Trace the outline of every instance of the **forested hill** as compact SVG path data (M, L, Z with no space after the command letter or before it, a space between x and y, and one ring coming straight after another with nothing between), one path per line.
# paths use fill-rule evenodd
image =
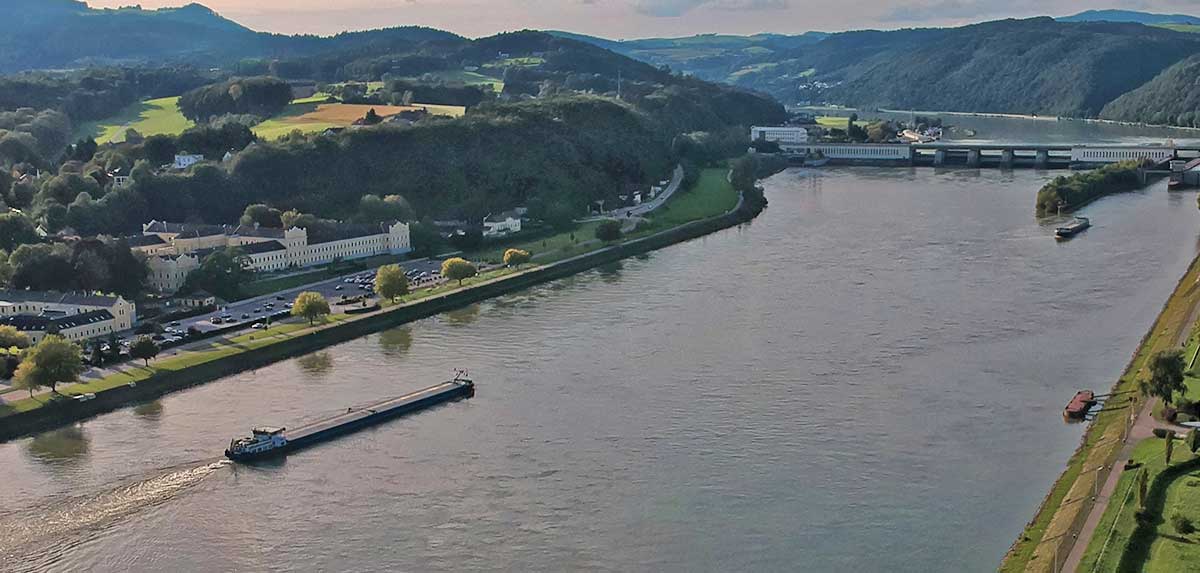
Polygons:
M223 65L246 57L295 56L381 45L399 47L433 41L462 41L452 33L425 28L409 27L341 34L332 37L288 36L256 32L222 17L202 5L192 4L183 7L146 10L135 7L115 9L93 9L76 0L5 0L6 30L0 37L0 73L37 69L74 68L95 65L152 63L194 63L202 65Z
M1200 87L1184 80L1185 59L1200 53L1200 35L1132 22L1096 21L1067 22L1046 18L987 22L963 27L850 32L799 36L701 36L671 40L606 41L574 36L645 61L701 77L769 93L784 103L832 103L862 107L1017 113L1108 118L1135 121L1152 121L1155 116L1173 123L1190 108L1183 102L1200 99ZM1140 102L1167 102L1170 108L1161 114ZM1104 13L1078 15L1080 20L1118 18ZM1163 16L1174 22L1183 17ZM1184 116L1191 126L1192 113Z

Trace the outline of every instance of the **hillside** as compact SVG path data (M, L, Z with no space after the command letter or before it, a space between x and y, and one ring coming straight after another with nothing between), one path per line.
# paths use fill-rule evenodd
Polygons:
M1200 87L1195 80L1200 76L1200 53L1187 58L1171 66L1146 84L1117 98L1104 107L1100 115L1106 119L1187 126L1200 126Z
M300 55L385 45L394 47L432 41L456 41L462 39L448 32L412 27L342 34L326 38L311 36L286 36L256 32L222 17L202 5L192 4L183 7L146 10L138 8L94 9L74 0L9 0L5 3L10 20L4 34L0 36L0 73L34 69L71 68L95 65L155 63L193 63L205 65L218 65L249 57Z
M1162 14L1125 10L1114 10L1089 10L1070 16L1056 18L1062 22L1098 22L1102 21L1113 22L1139 23L1149 25L1176 24L1200 25L1200 17L1181 14Z

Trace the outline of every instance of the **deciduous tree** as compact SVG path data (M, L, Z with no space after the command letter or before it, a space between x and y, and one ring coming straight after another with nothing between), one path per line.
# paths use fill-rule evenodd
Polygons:
M598 225L595 230L595 237L600 240L606 242L611 242L619 240L622 236L621 223L615 220L605 220Z
M19 387L29 390L30 394L37 388L47 387L56 392L57 384L75 382L84 368L80 348L74 344L57 335L48 335L27 351L14 377L14 383Z
M523 264L529 263L532 257L530 253L527 251L519 249L509 249L505 251L503 258L505 265L511 267L518 267Z
M1178 351L1161 351L1153 356L1150 367L1151 377L1142 384L1143 394L1160 397L1166 405L1172 403L1175 393L1184 393L1184 373L1185 365L1182 353Z
M450 280L456 280L460 286L465 279L476 276L478 271L474 264L462 258L456 257L445 260L442 265L441 272L442 276Z
M317 318L329 314L330 310L329 304L323 296L315 292L307 291L299 294L295 300L291 311L292 315L306 318L310 323L310 325L314 324Z
M25 334L19 331L14 327L7 325L0 325L0 349L7 349L15 347L21 349L29 347L31 342L29 337Z
M130 356L137 359L142 359L147 367L149 360L154 358L160 353L161 349L157 343L149 336L140 336L130 345L129 352Z
M376 272L374 288L375 292L381 297L394 301L398 297L403 296L409 292L408 280L403 269L400 265L393 264L380 267Z

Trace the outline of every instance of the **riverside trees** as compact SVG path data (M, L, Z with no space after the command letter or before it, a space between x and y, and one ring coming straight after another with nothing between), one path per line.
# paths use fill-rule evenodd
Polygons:
M28 390L31 396L36 389L47 387L56 392L56 384L75 382L84 368L80 348L76 345L57 335L48 335L35 346L27 351L14 376L14 386Z
M157 343L149 336L140 336L134 343L130 345L129 352L130 356L137 359L142 359L147 367L149 360L154 358L160 353L161 349Z
M330 313L330 307L327 301L323 296L315 292L307 291L299 294L295 300L291 312L292 315L306 318L309 321L310 325L314 324L316 319Z
M1185 390L1184 379L1185 364L1182 353L1178 351L1164 351L1156 353L1152 358L1150 366L1151 374L1150 378L1141 382L1142 394L1159 397L1167 404L1171 404L1176 393L1182 394Z
M503 260L506 266L511 267L519 267L520 265L530 263L532 255L527 251L515 248L506 250L503 256Z
M402 267L396 264L381 266L376 272L374 288L375 292L381 297L385 298L394 302L396 298L408 294L409 290L408 280Z
M478 271L474 264L462 258L456 257L445 260L442 265L441 272L442 276L450 280L457 280L460 287L465 279L473 277L477 275Z

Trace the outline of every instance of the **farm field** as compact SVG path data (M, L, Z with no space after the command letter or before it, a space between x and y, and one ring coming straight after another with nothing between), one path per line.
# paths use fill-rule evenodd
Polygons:
M304 133L312 133L335 127L346 127L364 116L372 107L381 116L386 117L405 111L427 109L430 113L455 117L461 116L466 112L464 107L427 104L415 104L411 106L396 106L307 102L309 103L293 103L280 115L254 126L253 130L260 138L271 140L284 136L295 130L299 130Z
M78 126L76 136L81 137L92 137L99 143L118 143L124 141L125 130L132 128L144 136L159 135L177 135L195 124L183 116L178 107L178 96L144 101L130 105L117 115L99 121L86 123Z

